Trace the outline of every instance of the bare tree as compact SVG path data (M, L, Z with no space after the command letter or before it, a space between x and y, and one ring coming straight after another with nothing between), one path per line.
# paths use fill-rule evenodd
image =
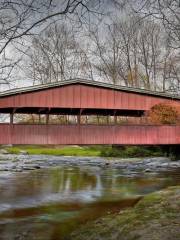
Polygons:
M106 79L114 84L120 84L128 86L138 87L142 87L148 89L153 89L155 90L159 83L159 76L158 67L161 62L161 53L163 48L162 44L163 33L160 26L155 22L146 20L140 21L138 25L136 24L139 19L138 15L134 15L123 19L113 19L113 23L106 25L106 33L102 33L106 36L104 37L101 36L97 28L96 31L90 32L90 38L93 42L94 48L92 52L96 60L94 68L100 72L98 73L103 75Z
M160 80L159 72L158 71L158 67L161 61L161 53L163 50L163 44L162 39L164 34L163 33L159 24L158 24L153 21L143 20L140 25L139 36L138 46L139 58L139 65L141 66L142 72L143 74L139 76L143 82L144 87L147 89L151 89L156 90L158 85L158 81Z
M99 75L105 82L105 80L114 84L118 84L118 67L117 67L121 51L118 37L116 35L115 26L111 25L108 25L108 31L109 35L107 39L105 41L105 37L101 36L100 35L98 27L96 30L90 32L89 35L90 41L92 41L92 50L91 52L94 69L94 71L97 71L97 75Z
M89 35L91 40L92 40L94 45L94 49L92 50L92 54L96 60L94 66L94 68L98 71L100 76L106 79L106 81L116 84L129 85L128 78L128 70L131 74L132 70L131 67L130 44L131 32L127 30L125 23L115 22L110 23L106 25L106 32L101 33L97 27L94 31L91 31Z
M59 20L59 17L64 16L70 18L72 14L79 20L86 18L91 14L99 13L98 12L100 5L101 0L63 0L59 1L51 0L38 1L34 0L27 0L26 2L22 0L16 0L12 1L5 0L0 2L0 11L1 15L0 20L0 30L1 36L0 34L1 46L0 53L2 53L5 48L14 40L22 38L24 36L28 36L29 34L33 34L42 27L41 30L45 25L45 28L51 19L55 20Z
M73 24L80 26L83 22L87 22L92 16L100 14L100 8L103 1L99 0L59 0L61 1L53 0L42 0L44 1L30 0L25 1L23 0L2 0L0 3L0 74L1 72L0 80L0 84L9 83L9 79L12 74L13 70L17 65L17 58L21 59L22 53L26 52L26 48L29 40L29 36L37 35L49 26L53 22L60 21L68 19ZM8 58L4 57L11 48L11 49L16 48L21 51L21 55L15 51L12 57L12 50L10 55L9 53ZM13 56L16 55L16 58Z
M125 2L132 8L130 9L141 15L141 19L150 19L150 20L154 19L157 23L161 24L164 29L165 34L163 39L166 39L165 49L169 48L167 52L165 53L164 57L164 67L168 69L164 69L164 76L165 76L163 84L163 90L170 86L178 92L179 86L179 72L178 68L180 59L179 57L180 41L180 0L146 0L136 1L138 0L130 1Z
M132 4L132 1L129 2L132 8L137 12L141 13L143 17L149 17L151 16L162 23L163 23L165 29L168 35L171 46L175 48L179 48L180 46L180 1L178 0L144 0L140 1L140 4ZM133 1L137 3L139 1Z
M61 81L74 78L91 75L91 79L93 75L88 73L92 72L90 63L89 63L87 55L84 49L80 45L75 36L73 29L68 27L64 24L59 25L55 24L48 29L39 36L34 38L30 54L29 52L30 60L30 64L28 67L28 71L30 79L33 79L34 84L39 83L44 83Z

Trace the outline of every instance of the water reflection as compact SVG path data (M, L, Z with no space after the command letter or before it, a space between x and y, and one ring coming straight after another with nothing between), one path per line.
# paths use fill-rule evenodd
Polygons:
M96 167L70 167L62 166L62 167L46 169L21 173L14 173L6 176L1 173L0 178L0 239L12 240L15 239L41 239L46 240L57 239L63 239L74 227L90 219L93 219L110 211L118 211L124 207L133 205L138 200L140 196L169 185L180 184L180 179L179 174L171 173L162 174L157 176L141 177L123 177L119 169L104 169Z

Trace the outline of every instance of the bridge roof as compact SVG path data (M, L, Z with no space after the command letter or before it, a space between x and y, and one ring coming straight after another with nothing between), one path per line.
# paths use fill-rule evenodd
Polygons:
M0 93L0 98L3 97L14 95L22 93L32 92L59 87L64 86L76 84L79 84L93 86L97 87L110 89L122 91L126 92L139 93L139 94L155 96L165 98L175 99L180 100L180 96L178 95L174 95L162 92L153 91L137 88L123 86L106 83L97 81L83 79L77 78L75 79L74 79L52 83L37 85L29 87L19 88L14 89L6 91Z

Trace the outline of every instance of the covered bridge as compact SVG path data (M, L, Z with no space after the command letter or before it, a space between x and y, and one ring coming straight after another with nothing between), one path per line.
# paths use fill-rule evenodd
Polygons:
M0 123L0 144L92 144L112 144L143 145L176 144L180 144L180 125L156 125L148 124L142 121L137 124L135 122L124 124L118 123L118 117L120 116L140 118L141 119L150 108L156 104L163 103L179 107L180 105L180 97L168 94L120 86L98 82L78 79L54 83L6 91L0 94L0 113L10 114L10 123ZM45 122L37 124L33 123L14 123L13 118L14 114L36 114L40 115L44 114L46 118ZM71 124L52 124L49 120L51 115L67 115L76 116L78 122ZM96 116L109 116L106 123L99 124L99 122L91 124L83 121L83 116Z

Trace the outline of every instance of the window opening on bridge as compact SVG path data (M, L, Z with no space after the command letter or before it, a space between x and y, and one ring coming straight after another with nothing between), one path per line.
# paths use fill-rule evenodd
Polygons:
M72 125L79 124L84 125L88 124L95 125L116 125L114 124L121 125L148 124L149 121L147 116L146 115L140 116L121 116L113 115L115 116L107 115L70 115L50 114L3 114L1 118L3 123L21 124L44 124L65 125Z

